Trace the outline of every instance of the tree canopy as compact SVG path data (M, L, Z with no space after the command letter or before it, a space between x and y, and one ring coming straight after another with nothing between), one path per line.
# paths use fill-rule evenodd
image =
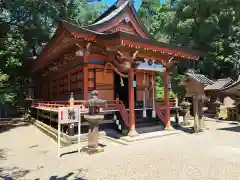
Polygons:
M74 1L70 0L24 0L26 1L18 0L10 1L1 1L0 12L0 64L1 62L0 71L0 98L1 102L13 102L18 99L23 93L24 83L26 80L27 74L25 73L23 64L27 61L29 57L37 56L41 50L55 32L58 23L60 19L63 19L78 25L86 25L92 22L99 14L102 8L106 7L106 5L98 2L92 3L88 3L84 0L78 0Z
M211 78L215 78L232 77L234 80L239 75L240 69L240 0L167 0L161 4L159 0L142 0L142 4L138 12L139 16L153 37L157 40L173 44L177 46L187 46L200 51L203 53L203 59L198 62L176 62L172 69L171 80L173 83L173 90L179 94L180 90L176 85L184 76L185 71L189 68L193 68L197 70ZM106 6L102 1L97 1L89 3L85 0L28 0L0 1L0 75L0 81L1 101L12 101L19 98L23 91L23 86L27 76L26 72L23 65L28 58L39 54L41 50L51 37L55 31L57 24L60 19L64 19L78 25L86 25L92 22L101 12ZM161 78L158 78L158 87L161 87ZM160 93L161 88L157 88Z
M177 46L186 46L200 51L203 55L202 61L196 62L178 62L173 66L172 73L172 80L175 84L184 77L184 73L188 68L192 68L204 74L213 79L229 77L236 79L240 73L240 58L239 54L240 42L240 1L236 0L173 0L169 1L167 0L162 4L153 3L153 4L146 0L142 5L139 11L139 15L143 20L148 22L147 26L148 26L151 33L157 40L173 44ZM178 87L172 86L176 91L180 91Z

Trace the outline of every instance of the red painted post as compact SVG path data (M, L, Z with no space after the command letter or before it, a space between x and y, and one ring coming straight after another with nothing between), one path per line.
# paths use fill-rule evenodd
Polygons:
M172 128L170 120L170 108L169 93L169 75L168 68L166 68L164 72L164 97L165 113L165 123L166 121L165 128L167 130L171 130Z
M128 83L129 93L128 91L129 95L129 131L128 136L132 136L131 137L138 135L138 134L135 129L135 104L134 89L133 85L134 77L134 73L133 69L130 69L129 72L129 78Z
M67 74L68 76L68 95L71 91L71 72L69 70Z
M60 92L59 93L60 85L60 80L59 77L56 81L57 87L57 98L55 99L59 100L59 96Z
M83 69L84 81L84 86L83 84L84 88L83 86L84 90L84 100L88 100L88 83L89 85L88 78L89 78L88 75L89 77L88 73L89 69L88 71L88 56L85 55L84 58L84 65Z

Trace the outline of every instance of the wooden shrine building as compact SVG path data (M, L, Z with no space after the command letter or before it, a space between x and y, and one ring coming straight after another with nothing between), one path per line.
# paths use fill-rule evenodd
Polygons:
M34 91L34 99L39 99L52 102L65 101L69 99L70 93L74 93L74 100L87 100L91 91L95 89L99 91L100 98L107 100L115 100L117 97L123 104L125 109L129 109L127 117L122 114L124 120L131 132L135 132L135 112L137 108L143 110L143 116L146 116L146 110L150 110L153 117L159 114L167 127L170 126L170 106L168 96L168 89L169 79L168 75L170 66L176 61L181 60L198 60L200 56L196 51L186 49L159 42L153 39L139 19L131 1L125 0L119 0L107 10L89 26L79 27L63 20L60 21L57 30L52 38L34 62L32 69L32 78L36 85ZM164 108L156 112L156 94L155 81L157 72L164 72L165 104Z
M235 102L235 107L228 108L228 119L234 121L240 121L240 76L239 76L237 81L236 81L232 83L227 86L220 89L219 92L224 94L232 98Z

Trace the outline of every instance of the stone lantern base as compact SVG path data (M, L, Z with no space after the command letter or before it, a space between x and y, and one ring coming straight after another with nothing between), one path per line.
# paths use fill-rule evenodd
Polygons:
M98 142L99 136L99 126L100 122L104 119L104 115L84 115L84 117L89 123L88 140L88 144L85 148L84 146L81 151L89 154L93 154L97 153L105 151L104 150L104 149L100 147Z
M192 125L190 124L192 123L188 121L189 116L190 112L190 108L187 108L179 110L182 112L183 116L183 122L180 123L180 125L184 127Z

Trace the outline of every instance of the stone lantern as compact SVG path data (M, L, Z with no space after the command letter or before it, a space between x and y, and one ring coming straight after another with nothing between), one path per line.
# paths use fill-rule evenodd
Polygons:
M220 112L220 106L223 104L219 101L218 97L214 103L213 103L215 107L215 113L216 117L218 117Z
M106 106L106 101L98 98L98 91L95 90L91 92L92 97L87 102L86 100L85 106L88 107L89 111L90 112L86 115L84 115L84 119L85 119L89 122L88 141L88 146L82 149L89 154L91 154L101 152L104 150L98 146L99 130L99 125L104 119L104 115L99 113L101 112L99 111L100 107Z
M190 124L187 120L189 116L190 112L190 109L191 103L189 103L189 102L185 100L185 99L184 97L182 101L179 105L180 107L180 111L183 115L183 122L181 124L184 126L186 126Z

